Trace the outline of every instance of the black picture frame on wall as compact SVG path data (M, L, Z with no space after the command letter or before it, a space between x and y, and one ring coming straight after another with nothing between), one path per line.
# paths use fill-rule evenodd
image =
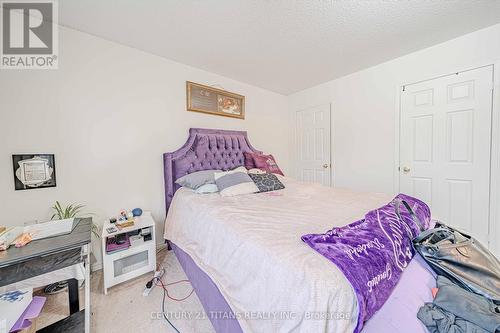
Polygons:
M13 154L12 156L14 181L15 185L15 190L24 190L44 188L52 187L56 187L56 179L55 154Z

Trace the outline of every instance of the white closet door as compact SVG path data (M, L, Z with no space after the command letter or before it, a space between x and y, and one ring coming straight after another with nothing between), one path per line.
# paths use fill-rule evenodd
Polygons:
M434 217L446 223L471 233L484 244L488 244L491 137L492 85L493 70L490 66L406 86L401 94L400 167L400 191L420 198L430 205Z
M330 104L327 104L305 109L296 113L296 146L297 176L300 180L320 183L327 186L331 186L331 179L330 158L331 152L330 129L331 125Z

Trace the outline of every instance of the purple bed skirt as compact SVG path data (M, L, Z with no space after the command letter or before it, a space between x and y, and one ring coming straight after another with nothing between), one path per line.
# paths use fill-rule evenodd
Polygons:
M204 308L207 315L215 329L219 333L238 333L243 332L238 321L234 318L232 310L220 292L218 288L208 275L198 267L190 256L173 243L169 241L169 243L194 289ZM210 314L216 314L215 316Z
M365 325L362 331L364 333L395 332L420 333L427 333L427 329L416 317L419 308L426 302L432 302L431 288L435 287L435 275L419 255L417 254L403 273L401 279L388 300L383 306ZM198 296L214 328L217 333L238 333L243 332L229 305L209 276L198 267L190 256L173 243L169 243ZM210 314L217 314L216 316Z

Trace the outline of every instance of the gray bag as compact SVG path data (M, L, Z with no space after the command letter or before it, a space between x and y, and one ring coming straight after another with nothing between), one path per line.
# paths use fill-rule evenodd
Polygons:
M425 230L413 240L414 247L437 274L445 276L453 282L464 289L474 293L482 295L495 302L500 302L500 261L480 243L474 238L451 227L438 223L434 229Z

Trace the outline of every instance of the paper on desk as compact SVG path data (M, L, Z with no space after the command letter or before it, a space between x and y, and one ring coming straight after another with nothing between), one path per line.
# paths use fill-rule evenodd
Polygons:
M24 232L32 234L32 240L41 239L63 234L67 234L71 232L73 227L74 218L69 218L71 219L56 220L40 223L29 225L24 227Z

